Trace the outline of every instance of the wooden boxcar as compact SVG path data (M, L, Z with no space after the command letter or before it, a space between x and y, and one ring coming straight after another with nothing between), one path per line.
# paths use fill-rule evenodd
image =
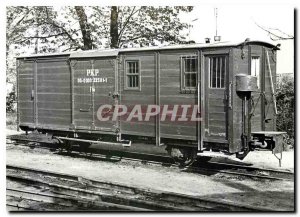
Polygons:
M83 51L45 55L34 55L17 58L18 125L24 131L35 131L59 135L62 140L69 138L79 142L96 141L105 134L119 141L125 139L133 141L143 138L152 139L157 146L164 144L168 150L178 150L182 153L190 155L207 151L215 151L227 154L235 154L242 159L254 144L260 144L261 137L255 140L253 132L261 133L266 137L265 131L275 131L276 123L276 106L273 99L273 90L276 80L276 53L277 47L264 41L247 41L240 43L218 43L194 44L174 46ZM144 106L151 105L156 105L161 108L165 105L196 105L198 109L197 114L201 119L197 121L172 121L168 119L161 121L161 114L150 117L149 121L126 120L120 116L115 120L100 121L98 110L101 105L111 105L110 109L120 105L131 107L135 105L141 105L142 111L145 116ZM257 85L256 90L244 91L237 90L237 79L244 75L249 75Z

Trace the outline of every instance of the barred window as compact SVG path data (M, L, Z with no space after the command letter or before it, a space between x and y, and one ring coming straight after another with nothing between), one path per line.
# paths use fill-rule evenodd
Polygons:
M185 89L195 89L197 85L197 69L198 67L197 56L191 56L189 57L182 57L182 88Z
M126 88L129 89L139 89L140 85L140 78L139 65L139 61L126 61Z
M212 88L225 88L225 78L227 65L226 60L226 56L215 56L209 58L209 66L210 80L209 87Z

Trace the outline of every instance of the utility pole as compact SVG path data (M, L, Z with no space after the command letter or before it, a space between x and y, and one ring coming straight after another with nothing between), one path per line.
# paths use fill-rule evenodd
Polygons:
M215 19L216 31L214 38L214 41L220 41L221 40L221 36L218 36L218 30L217 32L218 28L218 22L217 24L218 15L218 8L214 8Z
M216 28L216 32L215 36L217 36L218 35L217 30L218 27L217 24L218 10L218 8L215 8L215 22Z

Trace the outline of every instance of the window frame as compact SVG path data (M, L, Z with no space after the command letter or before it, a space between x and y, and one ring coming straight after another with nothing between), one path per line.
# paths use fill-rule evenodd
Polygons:
M126 59L124 63L125 67L124 65L124 90L130 90L141 91L141 63L140 59L136 59L136 58L134 59ZM133 75L133 73L128 73L128 63L131 62L137 62L138 64L138 86L136 87L128 87L128 76Z
M198 55L194 54L191 55L184 55L180 56L180 63L181 71L180 69L181 77L181 93L185 93L187 91L194 93L197 89L198 83L199 70L199 66ZM194 72L185 72L185 62L187 58L194 59L195 59L196 63L195 69L197 70ZM187 74L195 74L196 76L196 85L193 87L187 87L185 84L185 78Z
M229 63L227 54L223 54L224 53L220 54L215 54L207 56L209 57L208 60L209 58L208 67L208 87L209 89L224 90L226 89L226 78L228 71ZM212 87L211 84L211 58L215 58L216 57L224 57L225 61L225 66L224 83L224 87Z
M257 78L257 84L258 90L260 90L262 85L261 83L262 71L262 59L261 55L257 54L253 54L251 55L250 66L250 74L252 77L252 59L254 58L258 58L259 60L259 72L258 74L260 75L256 76Z

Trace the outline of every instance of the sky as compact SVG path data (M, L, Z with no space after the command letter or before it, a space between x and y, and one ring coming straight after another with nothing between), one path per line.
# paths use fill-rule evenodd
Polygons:
M215 20L214 8L218 8L218 35L221 35L222 40L229 41L245 40L247 38L254 39L258 39L266 41L270 41L269 36L254 23L257 23L262 26L281 29L280 30L293 35L294 31L294 8L289 6L275 6L273 7L261 5L242 5L222 6L214 5L216 6L196 5L191 13L182 15L182 19L187 22L190 22L193 26L190 30L190 39L199 42L204 42L204 38L208 37L213 38L216 29ZM192 23L191 21L195 19L199 19Z
M216 21L214 9L217 8L218 13L217 26L218 26L217 31L222 41L241 42L248 38L251 40L260 40L269 42L275 44L281 43L281 49L277 54L277 73L294 73L294 40L272 41L267 33L258 27L256 23L261 26L266 27L279 29L287 34L294 35L294 9L292 6L284 5L261 5L257 4L247 5L234 5L236 4L221 6L217 5L196 5L191 13L182 15L182 20L191 24L189 38L197 43L204 43L204 39L208 37L213 41L216 31Z

